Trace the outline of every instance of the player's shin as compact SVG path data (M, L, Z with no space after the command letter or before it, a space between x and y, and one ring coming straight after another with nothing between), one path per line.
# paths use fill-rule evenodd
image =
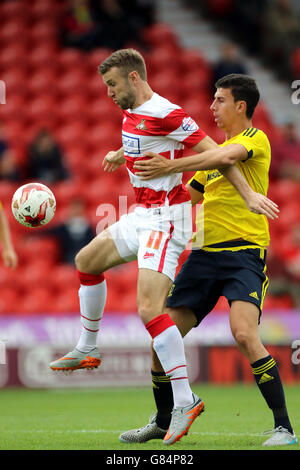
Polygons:
M153 347L166 374L166 375L170 377L173 393L174 403L174 407L187 405L193 403L194 399L189 383L187 372L183 340L181 335L176 325L167 314L163 314L156 317L145 325L153 340Z
M105 279L103 274L97 275L88 274L78 271L81 287L80 285L79 294L80 308L82 329L80 337L76 347L77 350L87 353L96 347L99 328L106 301L107 293L107 288Z
M171 419L171 413L173 409L173 394L171 382L169 377L163 372L156 372L152 370L151 372L152 376L152 385L154 398L156 405L157 409L156 422L157 426L163 429L168 429Z
M288 415L286 405L284 392L276 362L269 354L268 356L257 361L251 365L255 380L266 402L273 413L274 419L274 428L281 426L286 429L293 435L293 430Z

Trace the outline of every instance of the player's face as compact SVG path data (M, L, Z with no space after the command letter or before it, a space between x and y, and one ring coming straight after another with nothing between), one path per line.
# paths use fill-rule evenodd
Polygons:
M108 96L113 99L113 101L123 109L133 108L136 100L136 94L134 89L127 78L122 75L120 70L116 67L112 67L108 72L103 75L103 80L106 85L108 89Z
M225 129L233 123L237 116L237 107L239 102L235 102L231 90L232 89L218 88L214 96L214 100L210 108L212 110L217 126L221 129Z

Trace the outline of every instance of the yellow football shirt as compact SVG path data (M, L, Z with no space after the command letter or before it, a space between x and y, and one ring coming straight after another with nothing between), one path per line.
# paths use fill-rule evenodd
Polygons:
M250 212L239 193L223 175L217 170L197 171L189 182L190 185L204 194L203 204L197 214L196 222L197 230L193 237L193 247L214 251L225 249L236 250L248 248L266 248L269 244L269 230L267 218L263 215ZM247 149L248 155L246 159L237 163L238 167L253 190L267 196L269 180L268 174L270 165L271 153L269 140L263 131L252 127L247 129L220 145L222 147L229 144L241 144Z

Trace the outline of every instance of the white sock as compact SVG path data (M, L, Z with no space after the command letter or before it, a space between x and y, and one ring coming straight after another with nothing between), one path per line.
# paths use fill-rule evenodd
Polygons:
M192 391L190 387L187 372L183 339L176 325L174 325L169 327L153 338L153 346L165 372L170 378L173 392L174 404L174 408L188 405L194 402L194 399Z
M76 347L77 350L87 353L97 346L97 339L100 323L103 313L106 301L107 293L107 287L105 279L104 281L98 284L89 286L82 284L78 292L79 296L81 317L82 329L80 337Z

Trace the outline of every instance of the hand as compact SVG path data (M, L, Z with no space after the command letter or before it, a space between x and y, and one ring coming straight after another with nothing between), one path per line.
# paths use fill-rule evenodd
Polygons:
M146 160L137 160L134 164L134 169L138 171L134 174L141 178L141 180L148 180L159 177L164 176L171 173L171 160L170 160L159 154L156 154L152 152L146 152L143 157L147 156L152 157Z
M278 205L271 200L265 196L259 193L253 192L250 198L246 204L249 210L254 213L258 214L262 214L269 218L269 219L273 220L278 218L279 210Z
M111 151L106 154L106 155L103 160L102 165L104 167L104 171L108 172L112 172L118 169L125 161L125 159L123 155L120 151Z
M18 262L18 258L16 252L11 248L7 249L3 249L2 252L2 257L4 266L7 267L14 269L17 267Z

